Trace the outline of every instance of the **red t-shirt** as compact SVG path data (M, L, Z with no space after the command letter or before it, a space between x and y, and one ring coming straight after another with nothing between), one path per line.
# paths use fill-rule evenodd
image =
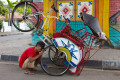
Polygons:
M19 62L19 67L23 67L22 66L25 60L29 57L34 57L38 55L40 53L35 53L34 48L35 47L31 47L27 49L26 49L21 56Z

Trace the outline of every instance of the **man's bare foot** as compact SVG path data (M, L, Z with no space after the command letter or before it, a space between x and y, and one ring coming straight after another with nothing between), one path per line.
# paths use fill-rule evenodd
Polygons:
M28 74L30 75L34 75L35 73L30 71Z
M35 73L30 71L28 68L25 73L24 71L24 74L34 75Z

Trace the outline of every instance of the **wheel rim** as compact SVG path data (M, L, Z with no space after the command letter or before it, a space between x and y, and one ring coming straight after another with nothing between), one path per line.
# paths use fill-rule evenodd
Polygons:
M48 50L48 51L44 52L44 54L42 55L42 57L41 57L41 66L42 66L42 68L47 74L49 74L49 75L53 75L53 76L59 76L59 75L63 75L68 69L69 68L69 61L67 65L65 65L67 60L66 60L66 56L64 52L62 53L62 56L59 56L59 58L57 58L57 61L60 61L61 65L56 65L54 60L56 60L56 59L54 59L54 55L52 55L53 54L55 53L52 50ZM55 47L52 46L51 48L53 48L56 53ZM48 54L51 54L51 56L48 55ZM50 52L48 54L45 53ZM50 57L52 57L50 58ZM51 59L52 58L52 60ZM49 48L50 49L50 48ZM54 61L54 62L53 61ZM58 64L58 63L57 64Z

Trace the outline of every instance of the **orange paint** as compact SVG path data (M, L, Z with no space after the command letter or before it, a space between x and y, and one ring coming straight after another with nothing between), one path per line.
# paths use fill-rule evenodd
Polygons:
M103 30L103 10L104 6L103 8L104 3L102 2L105 0L99 0L99 23L102 30Z
M98 19L99 21L99 0L95 0L95 15Z
M54 20L53 24L54 22L53 27L53 33L57 32L56 31L56 24L57 20ZM54 10L53 12L53 16L58 16L55 14L57 14ZM55 6L56 8L56 4L55 2Z

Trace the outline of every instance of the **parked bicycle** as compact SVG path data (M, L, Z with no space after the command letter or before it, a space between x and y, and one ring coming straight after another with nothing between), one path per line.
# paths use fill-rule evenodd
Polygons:
M70 24L70 20L64 17L65 21L60 31L60 32L55 33L52 37L45 33L43 33L44 29L44 25L49 24L54 22L48 22L47 24L47 20L51 20L49 19L52 18L55 20L60 20L55 16L50 16L51 11L54 10L55 12L59 12L58 11L53 4L49 12L44 13L40 11L36 5L33 2L29 1L24 1L19 3L15 6L15 7L12 13L12 22L15 27L20 31L25 32L31 31L36 28L37 30L37 34L39 35L43 35L44 37L44 39L40 37L39 37L46 45L45 52L41 57L41 63L40 63L42 68L47 74L52 75L59 76L57 75L62 75L69 70L70 73L80 75L86 63L86 62L94 55L90 56L90 51L92 48L93 44L99 40L97 39L106 39L105 35L104 34L100 28L98 21L96 18L87 14L83 13L80 14L83 22L85 24L85 28L81 29L82 30L75 31L71 28ZM15 13L19 13L17 12L22 12L19 14L23 17L21 17L21 21L25 23L26 29L21 28L15 19ZM91 30L93 33L93 34L88 32L86 28L87 25ZM43 24L41 26L42 17L46 18ZM44 31L48 31L50 29L49 25L48 28ZM48 14L46 17L45 14ZM97 52L99 50L98 48Z

